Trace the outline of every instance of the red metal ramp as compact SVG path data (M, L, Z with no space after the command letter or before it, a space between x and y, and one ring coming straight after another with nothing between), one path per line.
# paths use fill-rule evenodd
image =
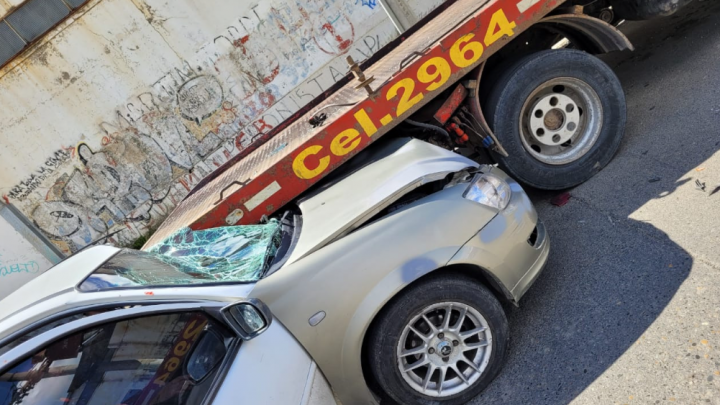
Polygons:
M393 128L489 57L506 43L561 4L565 0L459 0L425 25L401 44L365 71L366 76L376 78L371 85L375 90L371 96L354 81L346 85L246 157L220 175L179 205L145 245L150 247L184 226L197 230L223 226L257 223L265 215L270 215L302 193L333 170ZM320 113L328 115L321 126L314 128L308 121Z

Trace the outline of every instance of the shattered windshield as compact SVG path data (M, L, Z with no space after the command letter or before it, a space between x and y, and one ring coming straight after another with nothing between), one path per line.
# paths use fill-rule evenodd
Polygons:
M150 287L233 282L254 282L259 280L267 263L275 254L280 236L278 222L273 220L267 224L261 225L226 227L197 231L185 227L145 252L126 249L120 252L102 265L78 287L83 292L101 291L116 288Z

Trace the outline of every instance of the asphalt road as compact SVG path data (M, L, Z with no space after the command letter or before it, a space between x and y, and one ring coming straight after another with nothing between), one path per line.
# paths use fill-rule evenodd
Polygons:
M613 162L595 178L572 191L570 203L560 208L548 204L551 194L532 193L554 243L548 267L517 309L510 309L511 347L504 372L472 404L720 404L720 192L712 193L720 181L720 0L697 1L684 12L671 18L641 23L626 23L622 28L636 45L636 52L611 55L604 58L616 71L626 89L628 104L628 125L625 141ZM696 189L695 180L706 183L707 192Z

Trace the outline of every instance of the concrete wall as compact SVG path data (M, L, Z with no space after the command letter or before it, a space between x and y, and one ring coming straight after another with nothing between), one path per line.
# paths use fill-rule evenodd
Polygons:
M5 202L14 205L67 255L91 243L128 244L157 226L202 178L251 143L254 136L273 128L346 74L346 54L362 61L398 35L376 0L172 0L93 0L0 71L0 193ZM442 0L418 0L404 2L419 16L425 15ZM0 11L13 5L16 0L0 0Z
M42 252L30 243L29 236L18 231L8 219L4 215L0 215L0 301L21 286L49 269L54 264L44 256ZM0 211L3 207L0 203Z

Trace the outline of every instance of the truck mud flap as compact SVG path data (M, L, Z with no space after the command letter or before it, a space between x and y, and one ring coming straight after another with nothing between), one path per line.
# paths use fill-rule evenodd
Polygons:
M558 30L565 32L570 31L574 37L581 37L584 41L584 50L596 54L606 53L614 51L634 50L632 43L622 32L615 27L599 19L581 14L562 14L544 18L539 22L542 24L554 24Z

